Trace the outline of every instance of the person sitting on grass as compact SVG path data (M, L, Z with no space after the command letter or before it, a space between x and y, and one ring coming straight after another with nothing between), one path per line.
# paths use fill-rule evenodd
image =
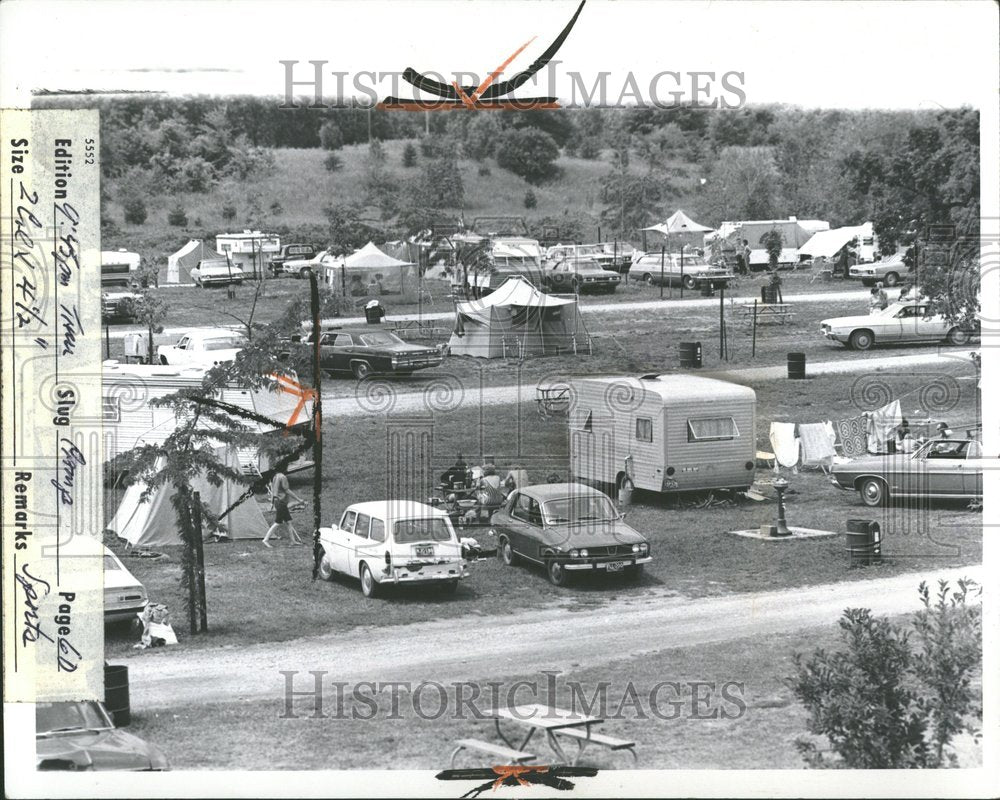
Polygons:
M293 498L299 503L304 503L304 500L294 493L289 486L287 476L280 470L275 473L269 488L269 492L276 515L274 524L269 528L263 540L263 544L267 547L271 547L268 540L280 529L286 529L294 545L300 545L304 543L294 528L288 506L288 500L289 496Z

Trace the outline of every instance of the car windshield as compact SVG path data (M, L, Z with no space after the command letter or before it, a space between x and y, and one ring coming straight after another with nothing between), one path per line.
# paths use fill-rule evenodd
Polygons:
M103 561L104 559L104 570L120 570L121 568L118 562L114 557L109 555L105 555Z
M98 729L107 729L112 727L94 702L81 702L68 701L64 702L36 703L36 735L42 735L59 731Z
M571 524L583 522L602 521L610 521L619 517L613 505L606 497L595 495L582 495L546 501L542 504L543 516L547 524Z
M931 440L914 454L913 458L940 459L965 459L970 440L951 439Z
M384 331L378 332L360 334L359 338L362 344L368 346L388 346L400 344L405 344L402 340L394 334Z
M424 541L450 541L452 537L452 532L445 518L437 517L433 518L418 518L396 521L393 528L395 542L402 544Z
M245 346L245 341L243 337L237 336L228 336L209 339L204 340L202 348L206 351L212 351L230 349L238 349Z

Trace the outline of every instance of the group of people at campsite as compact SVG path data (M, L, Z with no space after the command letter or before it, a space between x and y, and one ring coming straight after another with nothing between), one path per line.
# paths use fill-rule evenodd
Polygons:
M444 497L444 508L454 521L461 523L479 521L497 509L513 489L528 485L527 471L517 465L512 466L503 479L492 457L486 456L482 465L468 465L462 454L458 454L456 462L441 475L439 487ZM554 474L550 479L559 479Z

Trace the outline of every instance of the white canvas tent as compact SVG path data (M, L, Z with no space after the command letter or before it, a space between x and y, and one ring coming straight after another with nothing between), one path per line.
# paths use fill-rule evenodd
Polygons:
M226 257L205 244L200 240L191 240L168 258L167 283L180 283L180 278L182 273L187 280L190 276L190 270L198 265L199 261L213 259L222 259Z
M643 230L659 232L667 236L672 236L678 234L703 234L711 232L713 229L698 223L693 220L682 210L678 210L664 222L646 228Z
M589 338L575 297L557 297L542 293L523 277L515 276L509 278L486 298L456 304L456 323L449 344L451 354L491 358L513 356L544 355L589 350Z
M415 265L411 262L399 260L383 252L374 243L370 242L364 247L342 260L322 261L323 281L338 290L342 282L346 284L346 294L350 296L363 296L369 293L368 288L371 283L380 286L382 292L402 293L407 286L415 287L414 271Z
M144 503L139 500L145 488L142 484L134 484L128 488L114 517L107 527L133 547L156 547L182 544L174 507L171 501L175 493L172 486L162 486ZM250 496L219 521L232 539L262 539L269 526L254 498ZM212 485L203 474L191 480L192 489L199 492L202 502L218 517L246 491L244 486L232 481L225 481L219 486ZM235 448L219 448L217 454L231 468L239 470L239 457Z
M863 261L871 261L874 255L872 244L874 240L873 226L871 221L859 226L848 226L817 232L804 244L799 249L800 254L815 258L820 257L830 259L840 251L843 247L854 239L858 240L859 257Z

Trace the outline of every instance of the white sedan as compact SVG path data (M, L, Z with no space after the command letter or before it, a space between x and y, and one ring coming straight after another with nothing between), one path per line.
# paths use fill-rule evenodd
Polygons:
M121 561L109 548L104 547L104 606L105 624L131 620L143 611L148 603L148 596L146 590L140 581L134 577Z
M382 585L435 584L452 593L457 587L459 580L467 575L466 563L462 553L462 546L446 512L422 503L409 501L377 501L354 504L345 510L338 525L320 528L321 560L319 566L319 576L328 581L337 573L360 579L362 592L368 597L375 596Z
M235 356L246 345L246 339L242 334L229 329L220 328L192 331L182 336L175 345L158 345L157 354L159 363L164 365L193 366L209 368L223 362L234 360Z
M856 350L868 350L876 344L914 342L936 343L944 341L957 346L966 345L972 337L972 331L938 314L932 314L928 302L897 302L870 314L826 319L821 322L821 330L826 339L838 342Z
M312 258L304 259L294 259L286 261L281 265L281 272L284 274L289 274L299 278L307 278L312 271L317 271L317 275L321 266L340 263L341 258L328 251L325 250L320 252Z

